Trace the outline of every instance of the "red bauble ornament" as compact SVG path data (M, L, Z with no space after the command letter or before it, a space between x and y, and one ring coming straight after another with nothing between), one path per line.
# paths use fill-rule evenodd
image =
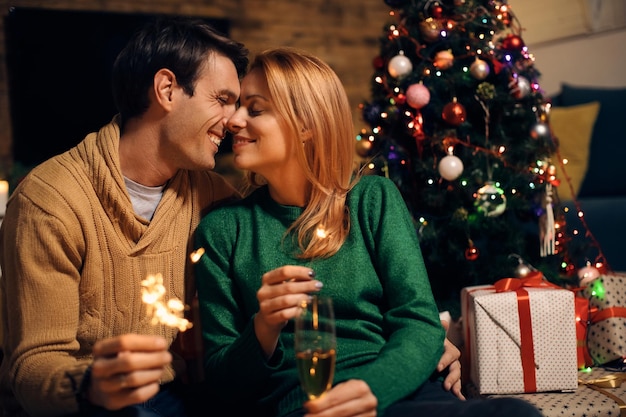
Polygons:
M442 119L446 122L454 126L458 126L466 120L466 111L463 105L457 102L455 97L452 102L445 105L442 112Z
M437 18L441 18L442 14L443 14L443 10L442 6L438 3L435 3L430 9L430 13L432 17Z
M524 42L520 36L516 35L510 34L503 39L501 43L501 48L509 52L516 53L521 53L525 46Z
M474 246L473 247L473 243L470 243L470 245L465 251L465 258L469 261L475 261L479 258L480 254L479 250Z

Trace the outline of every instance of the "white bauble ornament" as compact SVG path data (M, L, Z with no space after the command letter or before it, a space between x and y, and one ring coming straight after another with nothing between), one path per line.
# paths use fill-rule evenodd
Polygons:
M394 56L388 63L388 71L391 76L395 78L398 78L408 74L412 71L413 67L410 59L405 56L403 51L400 51L398 55Z
M442 178L451 181L456 180L460 176L463 171L464 167L461 159L454 155L447 155L441 159L438 165L438 170Z
M488 217L496 217L502 214L506 208L506 197L503 190L495 186L493 182L488 182L477 191L474 204L477 209L477 211Z
M421 82L419 83L413 84L408 87L405 94L407 104L416 109L420 109L427 105L430 101L430 91Z

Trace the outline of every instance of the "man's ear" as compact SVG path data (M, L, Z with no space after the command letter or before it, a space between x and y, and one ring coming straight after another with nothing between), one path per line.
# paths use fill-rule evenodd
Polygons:
M158 71L157 72L154 77L154 82L153 86L156 100L162 107L169 109L172 103L172 100L176 83L176 78L174 74L171 70L163 68Z

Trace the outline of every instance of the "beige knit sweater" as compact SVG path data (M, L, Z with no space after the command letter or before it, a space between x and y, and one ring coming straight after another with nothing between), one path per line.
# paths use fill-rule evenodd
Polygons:
M135 216L121 173L118 156L119 126L113 122L92 134L73 149L49 160L34 169L12 194L0 232L0 263L3 273L0 282L0 303L2 310L5 358L0 368L0 403L5 407L5 415L55 416L78 411L72 387L80 383L84 371L91 361L92 345L99 339L125 333L158 334L173 342L177 330L151 324L141 300L141 281L149 274L162 273L168 296L188 300L193 286L189 256L192 233L202 215L214 204L233 197L235 190L216 173L180 171L170 181L152 220L148 222ZM176 374L171 368L163 382L171 381Z

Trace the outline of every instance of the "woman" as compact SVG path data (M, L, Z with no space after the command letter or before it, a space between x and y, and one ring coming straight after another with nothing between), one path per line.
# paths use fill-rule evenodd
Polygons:
M242 83L240 107L227 123L233 137L234 164L247 172L249 183L258 188L242 201L208 213L197 230L197 247L205 248L196 272L206 353L206 372L210 391L230 405L252 403L256 415L288 416L309 415L400 415L408 404L429 415L424 401L439 399L433 412L445 411L446 403L453 414L472 402L463 402L446 392L439 381L430 380L441 356L445 332L440 323L411 217L395 185L386 178L353 175L353 130L349 104L343 88L334 71L318 59L303 52L282 48L259 54ZM337 336L337 362L333 389L318 399L308 402L298 383L293 346L293 322L300 301L316 292L334 298Z

